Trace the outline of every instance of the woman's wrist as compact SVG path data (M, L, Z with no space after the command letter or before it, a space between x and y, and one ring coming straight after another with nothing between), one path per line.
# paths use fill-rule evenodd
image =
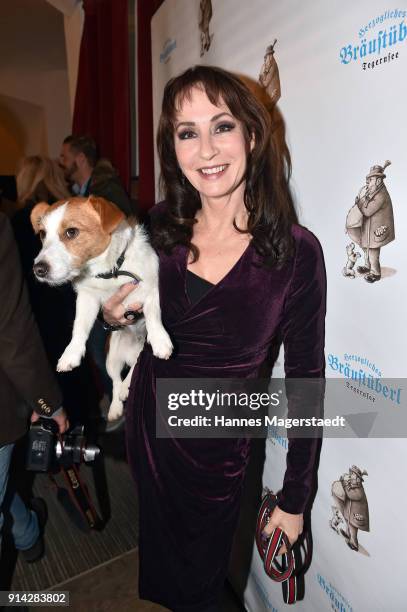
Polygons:
M105 331L117 331L124 328L122 325L112 325L106 322L103 316L103 310L101 309L98 314L97 319L101 322L102 326Z
M308 500L308 492L306 492L301 488L287 484L286 483L278 495L277 506L286 513L294 515L304 514L303 513Z

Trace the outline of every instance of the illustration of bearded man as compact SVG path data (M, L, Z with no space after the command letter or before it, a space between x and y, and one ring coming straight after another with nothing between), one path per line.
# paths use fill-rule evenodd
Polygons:
M358 536L358 530L369 532L369 512L367 499L363 485L364 480L363 476L368 474L366 470L362 470L357 466L353 465L349 470L349 472L342 475L338 481L333 482L331 491L334 501L333 511L334 515L330 522L331 526L337 533L341 515L345 521L346 530L340 529L340 533L345 537L348 545L351 549L356 551L359 549Z
M364 266L357 266L357 271L362 274L367 282L373 283L381 279L380 254L380 249L395 239L395 234L392 201L384 183L386 176L383 171L392 163L387 160L383 166L374 165L366 177L366 182L355 199L355 204L348 213L346 224L346 230L350 237L363 249L365 257Z
M276 104L281 96L281 90L278 66L277 65L274 55L274 50L277 40L275 40L273 44L268 46L265 53L263 64L261 68L258 81L268 94L271 104Z

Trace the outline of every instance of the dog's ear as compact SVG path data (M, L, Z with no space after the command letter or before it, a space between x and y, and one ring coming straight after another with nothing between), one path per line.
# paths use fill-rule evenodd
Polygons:
M41 202L36 205L32 210L30 216L30 220L34 230L36 234L40 231L41 226L42 218L46 212L50 209L50 205L45 202Z
M87 199L89 203L99 215L101 220L101 224L103 228L110 235L125 218L125 214L113 203L101 197L91 196Z

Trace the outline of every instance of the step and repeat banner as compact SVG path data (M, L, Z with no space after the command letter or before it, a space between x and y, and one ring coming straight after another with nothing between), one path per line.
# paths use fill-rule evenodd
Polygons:
M271 59L276 61L280 77L281 95L278 106L286 125L286 136L293 163L293 188L300 222L316 234L324 250L328 281L326 347L327 377L342 379L353 399L357 393L364 411L369 404L374 419L375 392L361 393L357 380L405 377L406 363L407 246L404 234L407 230L407 114L407 4L373 0L182 0L166 0L152 19L153 100L156 131L164 86L168 79L196 63L222 66L255 82L276 70ZM403 611L407 600L407 581L404 575L407 545L407 496L404 471L407 460L407 446L404 438L359 439L356 426L354 438L323 440L318 477L318 491L312 511L313 562L306 576L306 596L296 604L297 610L380 611ZM285 609L279 584L270 581L254 551L244 595L245 607L252 612ZM288 441L277 436L268 438L262 484L276 491L281 487ZM389 416L402 409L405 390L400 380L392 392L384 393ZM274 374L284 376L280 354ZM275 42L272 55L265 52ZM156 159L156 179L160 174Z

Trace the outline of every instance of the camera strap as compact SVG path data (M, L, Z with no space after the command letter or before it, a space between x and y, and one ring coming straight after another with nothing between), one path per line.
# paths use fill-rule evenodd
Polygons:
M69 467L61 466L61 470L68 484L68 491L73 501L87 523L89 528L98 530L103 527L103 522L96 510L89 495L87 486L81 479L79 471L79 466L73 464Z
M60 469L68 485L67 489L70 499L83 520L88 529L92 529L101 530L104 526L104 522L98 514L89 494L88 488L80 476L80 466L70 461L66 461L60 465ZM49 476L59 491L61 489L50 472ZM57 434L62 448L63 444L62 436Z

